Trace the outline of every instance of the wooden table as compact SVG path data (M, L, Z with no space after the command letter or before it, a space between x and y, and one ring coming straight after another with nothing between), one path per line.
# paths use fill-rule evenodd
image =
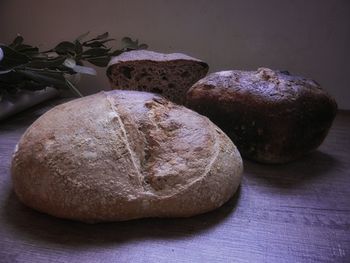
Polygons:
M53 104L48 102L44 107L38 107L0 124L0 262L196 262L350 262L350 112L340 112L337 117L328 137L319 150L294 163L272 166L245 161L244 178L239 191L234 198L222 207L213 212L187 219L147 219L124 222L91 225L59 219L36 212L20 204L12 190L9 170L12 151L20 136L33 121Z

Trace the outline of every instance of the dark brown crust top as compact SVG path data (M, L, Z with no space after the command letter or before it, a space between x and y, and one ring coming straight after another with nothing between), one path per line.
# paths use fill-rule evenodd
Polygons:
M321 88L319 84L312 80L265 68L261 68L256 71L224 71L211 74L196 83L187 93L187 105L191 108L208 117L228 134L235 143L243 156L260 162L281 163L293 160L316 148L321 144L327 133L335 116L337 109L336 101Z
M325 96L325 91L313 80L296 76L292 76L288 74L266 68L260 68L256 71L237 71L239 70L224 71L213 73L200 80L193 86L197 89L207 89L216 88L210 92L213 93L217 92L224 100L226 97L229 101L231 99L225 96L221 96L221 92L225 92L229 97L231 94L237 98L240 96L249 96L249 98L255 102L263 101L263 103L277 103L292 102L308 94L312 94L312 96ZM188 93L192 93L190 89Z

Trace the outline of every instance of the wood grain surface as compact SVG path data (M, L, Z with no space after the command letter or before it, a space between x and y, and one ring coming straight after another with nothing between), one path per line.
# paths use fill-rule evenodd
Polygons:
M20 204L12 190L10 172L11 154L19 138L30 124L44 112L58 102L49 102L17 116L0 124L0 262L46 262L220 262L350 262L350 112L340 112L337 117L328 137L318 150L306 156L302 159L286 165L263 165L246 161L244 177L239 191L230 201L216 211L186 219L146 219L115 223L108 223L92 225L55 218L32 210Z

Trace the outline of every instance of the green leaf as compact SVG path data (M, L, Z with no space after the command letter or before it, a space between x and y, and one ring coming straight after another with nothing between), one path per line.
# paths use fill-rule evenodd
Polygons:
M124 39L123 37L121 41L122 47L123 48L125 48L133 44L133 43L132 39L128 37L124 37Z
M77 42L81 42L90 32L91 31L86 31L88 32L84 33L77 37L75 41Z
M19 51L24 51L30 49L37 49L38 51L38 48L30 46L31 45L24 44L20 44L18 45L14 48L15 50L21 52Z
M39 59L33 60L28 64L25 66L32 68L40 69L49 68L54 68L58 67L63 64L66 58L63 56L59 56L59 57L51 59Z
M64 41L60 43L54 48L54 51L61 55L70 54L75 54L75 44L71 43L73 42L66 41Z
M84 56L88 56L88 57L90 56L95 57L102 56L108 54L108 53L110 50L111 49L101 48L92 48L87 50L82 53Z
M10 72L3 74L0 75L0 84L4 84L6 86L12 85L16 85L23 80L23 76L19 74L13 70L10 71Z
M78 41L76 41L75 44L75 52L78 56L79 55L83 52L83 48L82 44Z
M101 47L105 47L105 45L100 41L94 41L90 43L84 43L83 45L86 47L97 48Z
M101 40L106 38L110 35L108 34L110 33L106 32L102 34L97 36L98 37L91 39L94 40Z
M133 41L132 39L128 37L124 37L121 42L122 42L122 49L125 50L129 50L138 49L138 40Z
M146 44L142 44L138 46L138 49L147 49L148 47L148 45Z
M106 39L109 35L109 34L110 33L106 32L102 34L97 36L97 37L91 39L84 42L83 41L83 46L84 46L92 42Z
M101 67L106 67L108 64L110 60L110 57L108 56L102 56L100 57L96 57L87 59L87 61L96 66Z
M9 47L2 45L0 45L0 47L3 52L3 58L0 62L0 69L5 70L11 69L18 66L28 63L30 60L31 59L27 56L21 53L20 53L13 49Z
M116 40L114 39L108 39L101 41L97 41L97 40L92 42L86 43L84 43L84 46L89 47L107 47L104 44L111 41Z
M112 56L117 56L123 53L123 51L121 50L116 50L112 52L111 55Z
M24 39L23 38L22 36L18 35L17 36L9 46L12 48L18 47L17 46L22 44Z
M129 37L123 37L121 41L123 45L127 45L133 42L131 38Z
M39 49L37 47L33 47L29 45L21 44L22 45L18 45L15 49L15 50L24 54L30 57L34 57L38 55L39 53Z
M32 80L43 85L57 88L61 88L63 89L67 87L66 85L66 81L64 77L62 72L56 71L40 70L30 69L26 68L25 70L16 70L17 73L21 74L27 78Z

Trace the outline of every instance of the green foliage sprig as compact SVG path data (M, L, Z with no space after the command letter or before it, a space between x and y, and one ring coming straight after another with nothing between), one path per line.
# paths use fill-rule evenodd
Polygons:
M46 51L40 51L38 47L32 46L24 43L24 38L19 35L15 38L11 44L7 45L0 44L0 101L5 96L12 96L21 90L40 90L50 86L59 89L70 89L79 96L83 96L80 92L66 76L78 73L96 75L96 71L90 67L84 66L84 62L88 62L99 67L106 67L112 56L116 56L124 52L137 49L147 49L147 44L139 44L138 40L135 41L128 37L124 37L121 42L121 48L113 50L106 45L115 40L109 37L108 32L102 34L90 39L86 39L89 33L88 32L78 37L73 41L62 41L53 48Z

